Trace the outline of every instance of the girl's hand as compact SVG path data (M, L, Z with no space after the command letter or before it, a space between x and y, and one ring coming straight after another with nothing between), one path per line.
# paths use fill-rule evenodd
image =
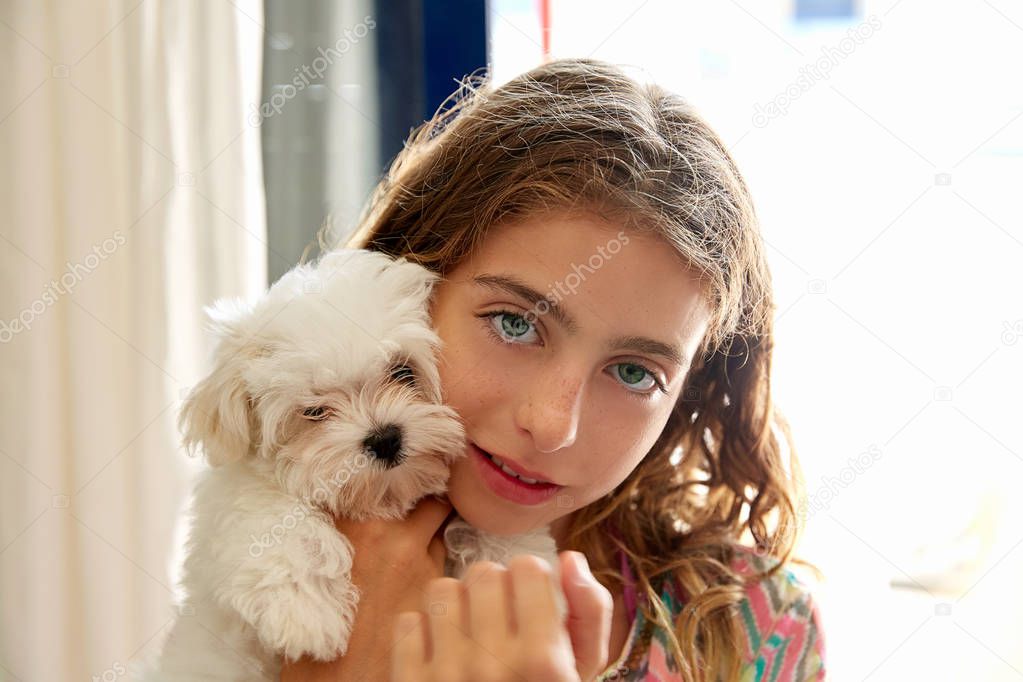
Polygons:
M582 553L563 551L559 557L563 588L570 612L564 624L557 614L554 598L555 585L550 567L544 560L526 554L510 559L507 569L493 562L479 562L470 566L462 580L444 577L429 582L425 612L402 613L395 626L391 672L394 682L493 682L535 680L550 682L589 682L606 667L613 603L610 593L591 576Z
M371 520L359 522L336 518L335 525L351 542L355 552L351 580L360 591L356 617L346 653L336 661L325 663L306 658L282 666L281 682L314 682L345 679L358 679L362 682L390 680L390 655L381 640L388 640L398 613L420 607L430 581L442 576L446 554L442 528L452 509L448 500L430 496L420 500L404 520Z

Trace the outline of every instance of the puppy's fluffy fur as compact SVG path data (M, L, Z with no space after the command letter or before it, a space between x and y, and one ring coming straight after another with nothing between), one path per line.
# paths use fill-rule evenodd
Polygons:
M255 304L223 299L207 310L218 340L213 371L188 394L179 419L188 448L200 446L210 466L198 479L191 505L191 522L182 582L185 597L158 661L134 673L145 680L272 680L278 677L282 659L306 655L330 661L345 653L360 596L350 579L354 548L336 529L331 517L402 519L423 496L445 493L451 462L464 454L465 434L456 412L442 404L435 352L441 342L429 324L428 303L437 276L417 264L364 250L338 250L287 273ZM460 576L471 561L488 560L504 563L514 554L531 553L546 558L558 576L556 547L545 529L525 536L487 536L457 518L446 526L447 575ZM561 614L565 612L564 596L555 589Z

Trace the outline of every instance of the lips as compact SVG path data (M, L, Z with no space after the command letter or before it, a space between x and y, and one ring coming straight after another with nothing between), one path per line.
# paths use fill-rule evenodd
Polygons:
M477 445L475 446L489 459L506 473L519 479L528 484L535 485L558 485L541 474L529 470L505 458L495 455Z
M564 486L554 483L528 483L516 474L510 474L503 468L499 467L495 460L477 446L470 442L469 449L471 465L476 472L481 482L490 492L498 497L518 505L533 506L549 503L553 497L563 490Z

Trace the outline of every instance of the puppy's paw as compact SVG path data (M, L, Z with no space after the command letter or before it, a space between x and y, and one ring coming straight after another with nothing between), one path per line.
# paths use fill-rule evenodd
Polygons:
M277 543L257 558L245 561L224 585L222 597L255 630L262 645L269 650L292 660L306 654L326 662L345 654L353 625L359 594L351 579L353 548L347 539L317 517L311 517L279 537Z
M292 661L306 654L320 661L331 661L345 654L354 622L359 596L358 588L349 582L318 579L306 584L294 583L265 590L259 597L261 604L252 622L262 646Z

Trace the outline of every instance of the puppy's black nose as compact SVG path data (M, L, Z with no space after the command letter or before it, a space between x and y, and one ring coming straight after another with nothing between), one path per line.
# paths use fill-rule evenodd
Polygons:
M370 454L383 462L390 468L398 465L401 461L402 432L400 427L395 424L388 424L376 430L364 440L364 446L369 450Z

